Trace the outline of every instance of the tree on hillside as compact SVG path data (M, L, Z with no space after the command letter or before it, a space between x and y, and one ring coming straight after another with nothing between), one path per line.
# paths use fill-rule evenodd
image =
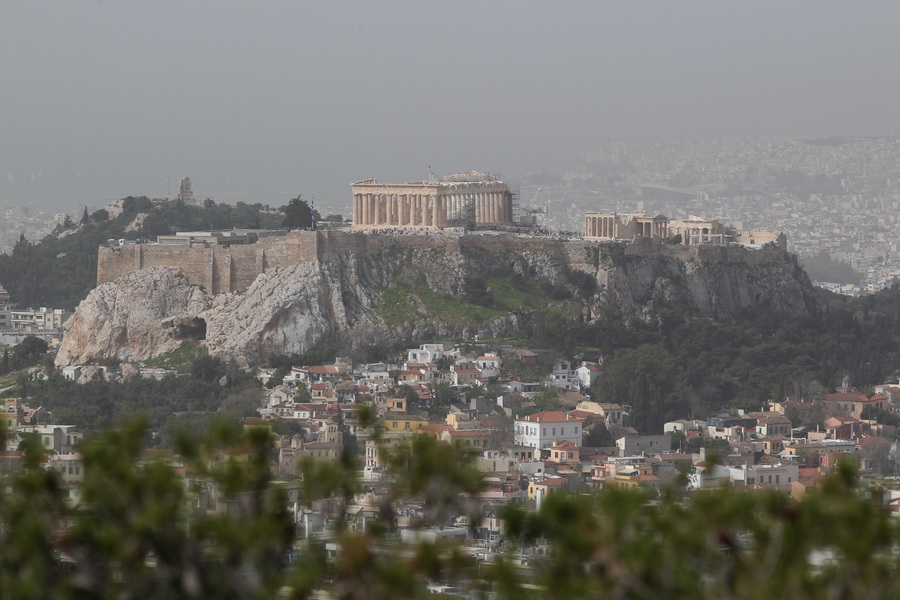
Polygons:
M307 229L313 227L313 214L308 203L301 199L301 194L290 200L287 206L281 208L285 215L281 226L292 229Z
M606 363L604 372L592 385L592 397L601 402L617 403L630 406L630 422L639 432L647 434L662 432L665 421L688 414L688 406L679 389L678 367L672 355L659 345L642 345L637 348L620 352Z
M583 446L590 447L608 447L615 444L615 440L605 423L597 423L590 427L583 430Z
M547 308L536 311L529 324L531 329L530 344L535 347L542 348L547 348L560 351L567 355L571 355L574 348L575 340L574 335L565 315L557 308Z
M86 225L88 224L90 219L89 216L87 206L85 206L82 217L80 221L81 226L82 225Z
M15 368L20 369L26 367L35 365L47 352L49 348L48 343L42 339L35 336L26 336L22 341L13 348L13 356L15 363Z

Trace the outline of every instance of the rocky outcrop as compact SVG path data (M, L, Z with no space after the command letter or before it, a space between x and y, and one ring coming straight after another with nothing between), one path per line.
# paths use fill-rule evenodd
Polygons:
M176 315L196 315L206 308L208 301L206 294L198 287L190 285L179 268L170 267L147 269L126 275L115 282L98 286L81 302L73 315L65 324L63 340L56 358L57 366L83 364L113 358L123 361L140 361L177 349L183 342L174 328L164 325L164 319Z
M525 309L481 323L441 321L411 299L417 316L402 324L387 326L378 310L384 291L399 281L455 295L464 293L466 281L474 275L504 270L563 286L581 272L597 282L595 295L585 302L583 313L599 320L634 315L649 317L662 308L677 306L695 314L724 318L746 310L766 309L801 317L816 312L816 298L811 284L793 256L772 245L754 251L735 246L679 247L648 239L628 243L551 240L501 235L387 237L346 234L325 239L315 260L263 271L244 292L211 296L189 282L177 267L143 269L97 287L79 307L68 324L56 365L80 364L112 357L125 361L141 360L169 352L188 339L204 339L211 355L236 361L242 365L253 364L274 353L299 353L328 346L345 349L403 340L415 341L429 337L470 337L479 329L491 336L505 335L520 329L531 315Z
M613 316L641 315L648 316L665 307L682 307L694 314L720 318L729 318L748 310L765 310L800 317L815 313L818 301L812 284L794 256L772 244L753 250L738 246L707 245L691 247L665 246L654 240L642 239L627 245L614 245L605 249L610 253L600 263L597 276L602 288L604 305L615 307Z

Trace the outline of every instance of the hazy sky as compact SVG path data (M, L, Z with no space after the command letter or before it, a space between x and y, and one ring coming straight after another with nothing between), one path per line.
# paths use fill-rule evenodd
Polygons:
M387 182L425 179L429 163L439 175L474 169L496 173L512 182L532 171L560 168L604 142L685 139L758 135L886 134L900 132L900 84L895 63L900 51L900 4L835 2L564 2L501 1L265 2L158 0L143 2L71 2L5 2L0 11L0 202L66 209L86 202L96 207L126 195L166 196L184 174L191 177L197 197L281 205L298 192L324 209L349 207L351 181L372 177Z

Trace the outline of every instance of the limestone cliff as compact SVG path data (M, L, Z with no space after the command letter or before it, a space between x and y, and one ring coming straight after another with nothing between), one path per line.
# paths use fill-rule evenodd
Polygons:
M757 250L721 246L674 247L647 238L633 243L568 241L498 235L386 237L355 234L332 235L320 239L315 260L264 271L244 292L209 296L199 287L191 285L176 267L156 267L131 273L92 291L69 321L56 365L84 363L114 357L127 361L144 359L171 351L188 338L205 339L210 354L245 365L255 363L272 353L304 352L327 345L344 349L398 340L416 341L428 336L463 336L475 329L486 329L490 335L503 335L520 328L530 316L530 311L518 311L482 323L448 322L433 318L425 308L406 323L388 327L378 309L384 291L401 279L409 284L455 295L462 294L468 277L496 271L518 272L527 278L543 279L564 286L579 270L597 281L597 292L583 307L592 318L612 318L631 315L649 316L662 307L679 305L694 313L723 318L749 308L773 310L801 317L816 311L816 298L808 278L792 256L773 246Z
M207 306L208 299L201 289L190 284L177 267L148 269L125 275L115 282L101 285L94 289L80 305L65 325L64 337L56 359L56 365L84 364L110 358L117 358L123 361L139 361L166 353L178 348L183 340L176 328L166 325L165 320L170 317L196 315Z

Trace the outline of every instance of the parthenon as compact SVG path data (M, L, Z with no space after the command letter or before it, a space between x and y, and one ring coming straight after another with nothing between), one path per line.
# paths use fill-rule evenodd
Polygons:
M441 181L408 182L401 184L379 184L376 179L366 179L352 184L353 200L353 227L358 228L381 228L390 227L429 228L508 223L513 221L512 196L506 184L494 177L476 172L447 176Z

